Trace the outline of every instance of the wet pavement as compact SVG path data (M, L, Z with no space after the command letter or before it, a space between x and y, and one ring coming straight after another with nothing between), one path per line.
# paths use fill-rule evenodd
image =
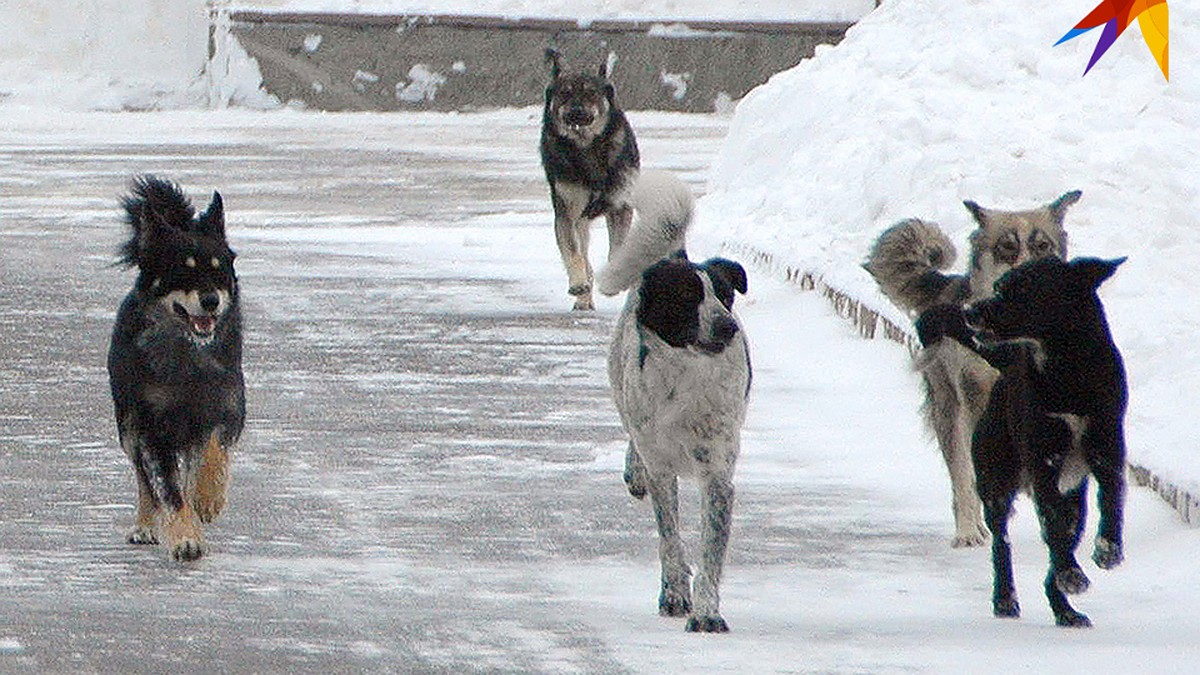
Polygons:
M612 313L572 314L554 252L546 190L536 158L537 114L471 121L453 116L371 116L361 129L350 117L281 114L276 116L132 115L29 123L0 137L0 672L306 672L623 671L623 667L557 596L539 566L577 559L653 560L646 513L623 495L623 485L596 449L617 453L622 437L602 368ZM206 532L212 553L195 564L174 564L159 550L125 545L123 535L133 518L134 474L117 446L103 362L112 319L135 274L110 265L123 232L115 201L135 172L151 172L177 180L201 207L214 187L223 193L246 309L247 430L233 459L230 507ZM706 117L644 125L641 152L698 183L723 131L723 120ZM512 242L543 235L545 249L514 256Z

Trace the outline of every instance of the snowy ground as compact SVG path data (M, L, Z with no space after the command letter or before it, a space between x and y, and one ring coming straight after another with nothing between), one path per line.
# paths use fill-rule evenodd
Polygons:
M918 388L903 348L862 340L820 299L751 269L751 293L738 304L756 360L755 385L739 470L734 536L722 598L729 636L686 635L680 622L656 616L657 567L650 509L626 496L619 479L623 441L603 376L605 344L619 301L604 301L594 315L572 315L549 230L550 214L536 158L537 110L470 115L339 115L283 113L44 114L0 111L0 272L6 288L0 304L0 672L222 671L529 672L1186 672L1200 659L1200 594L1192 574L1200 543L1153 494L1133 489L1128 506L1127 563L1107 574L1084 562L1094 587L1076 602L1097 624L1090 632L1056 629L1040 592L1046 557L1026 501L1013 525L1017 580L1026 616L1015 622L990 618L987 551L950 550L949 481L917 418ZM114 199L135 171L157 171L177 179L200 200L216 187L224 194L248 309L250 428L235 461L231 508L210 531L214 555L184 567L121 541L131 516L132 477L115 443L102 364L109 322L131 276L107 265L120 234ZM710 117L634 115L646 165L676 169L701 190L727 121ZM712 235L693 241L696 256L717 252ZM695 535L695 499L684 501L688 535Z

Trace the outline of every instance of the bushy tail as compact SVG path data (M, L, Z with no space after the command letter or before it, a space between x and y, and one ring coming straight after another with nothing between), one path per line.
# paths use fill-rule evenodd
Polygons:
M917 219L908 219L895 224L880 235L863 266L876 280L885 296L906 312L917 313L936 303L943 291L955 280L939 271L949 269L956 257L956 248L938 225Z
M605 295L614 295L633 286L644 270L659 260L684 248L687 230L693 218L694 199L689 187L668 171L643 170L634 186L631 200L636 212L636 220L623 243L597 277L597 288Z

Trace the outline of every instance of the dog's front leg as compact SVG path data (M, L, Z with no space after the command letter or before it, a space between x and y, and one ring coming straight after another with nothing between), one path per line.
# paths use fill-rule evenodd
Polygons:
M690 571L684 559L684 551L678 528L678 481L674 475L659 474L651 476L647 482L653 506L659 534L659 550L661 570L661 590L659 600L659 614L665 616L679 617L688 615L691 611L690 588Z
M153 498L157 504L159 541L165 544L174 560L185 561L197 559L203 554L203 541L197 518L190 500L186 499L179 482L179 468L174 454L143 445L138 458L147 477Z
M685 627L690 632L728 632L730 628L719 612L719 588L731 527L734 490L731 480L726 476L709 476L701 481L702 542L703 548L700 572L696 579L695 586L694 610Z
M127 536L128 543L140 545L152 545L158 543L156 524L158 513L158 506L155 500L146 475L141 464L135 461L135 470L138 487L138 500L134 527Z
M586 188L569 183L558 182L553 186L552 199L555 216L555 231L556 241L565 268L568 274L568 293L576 298L573 310L593 310L592 289L592 270L588 260L589 232L590 222L582 215L590 194Z
M1086 461L1092 474L1096 478L1100 517L1092 560L1103 569L1111 569L1123 562L1123 510L1125 495L1125 453L1123 425L1120 421L1110 423L1097 419L1091 419L1082 439Z

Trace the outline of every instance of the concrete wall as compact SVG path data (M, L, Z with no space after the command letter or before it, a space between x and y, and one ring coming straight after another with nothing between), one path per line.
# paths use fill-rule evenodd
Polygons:
M283 101L301 101L309 108L325 110L465 110L542 104L548 71L543 58L545 47L554 46L564 54L568 68L598 68L612 51L618 60L612 74L621 107L632 110L711 112L724 101L735 100L776 73L812 55L817 44L839 42L850 24L808 23L690 22L686 26L637 21L598 21L582 26L574 21L477 17L429 16L416 17L306 13L300 14L235 11L218 21L258 63L266 90Z

